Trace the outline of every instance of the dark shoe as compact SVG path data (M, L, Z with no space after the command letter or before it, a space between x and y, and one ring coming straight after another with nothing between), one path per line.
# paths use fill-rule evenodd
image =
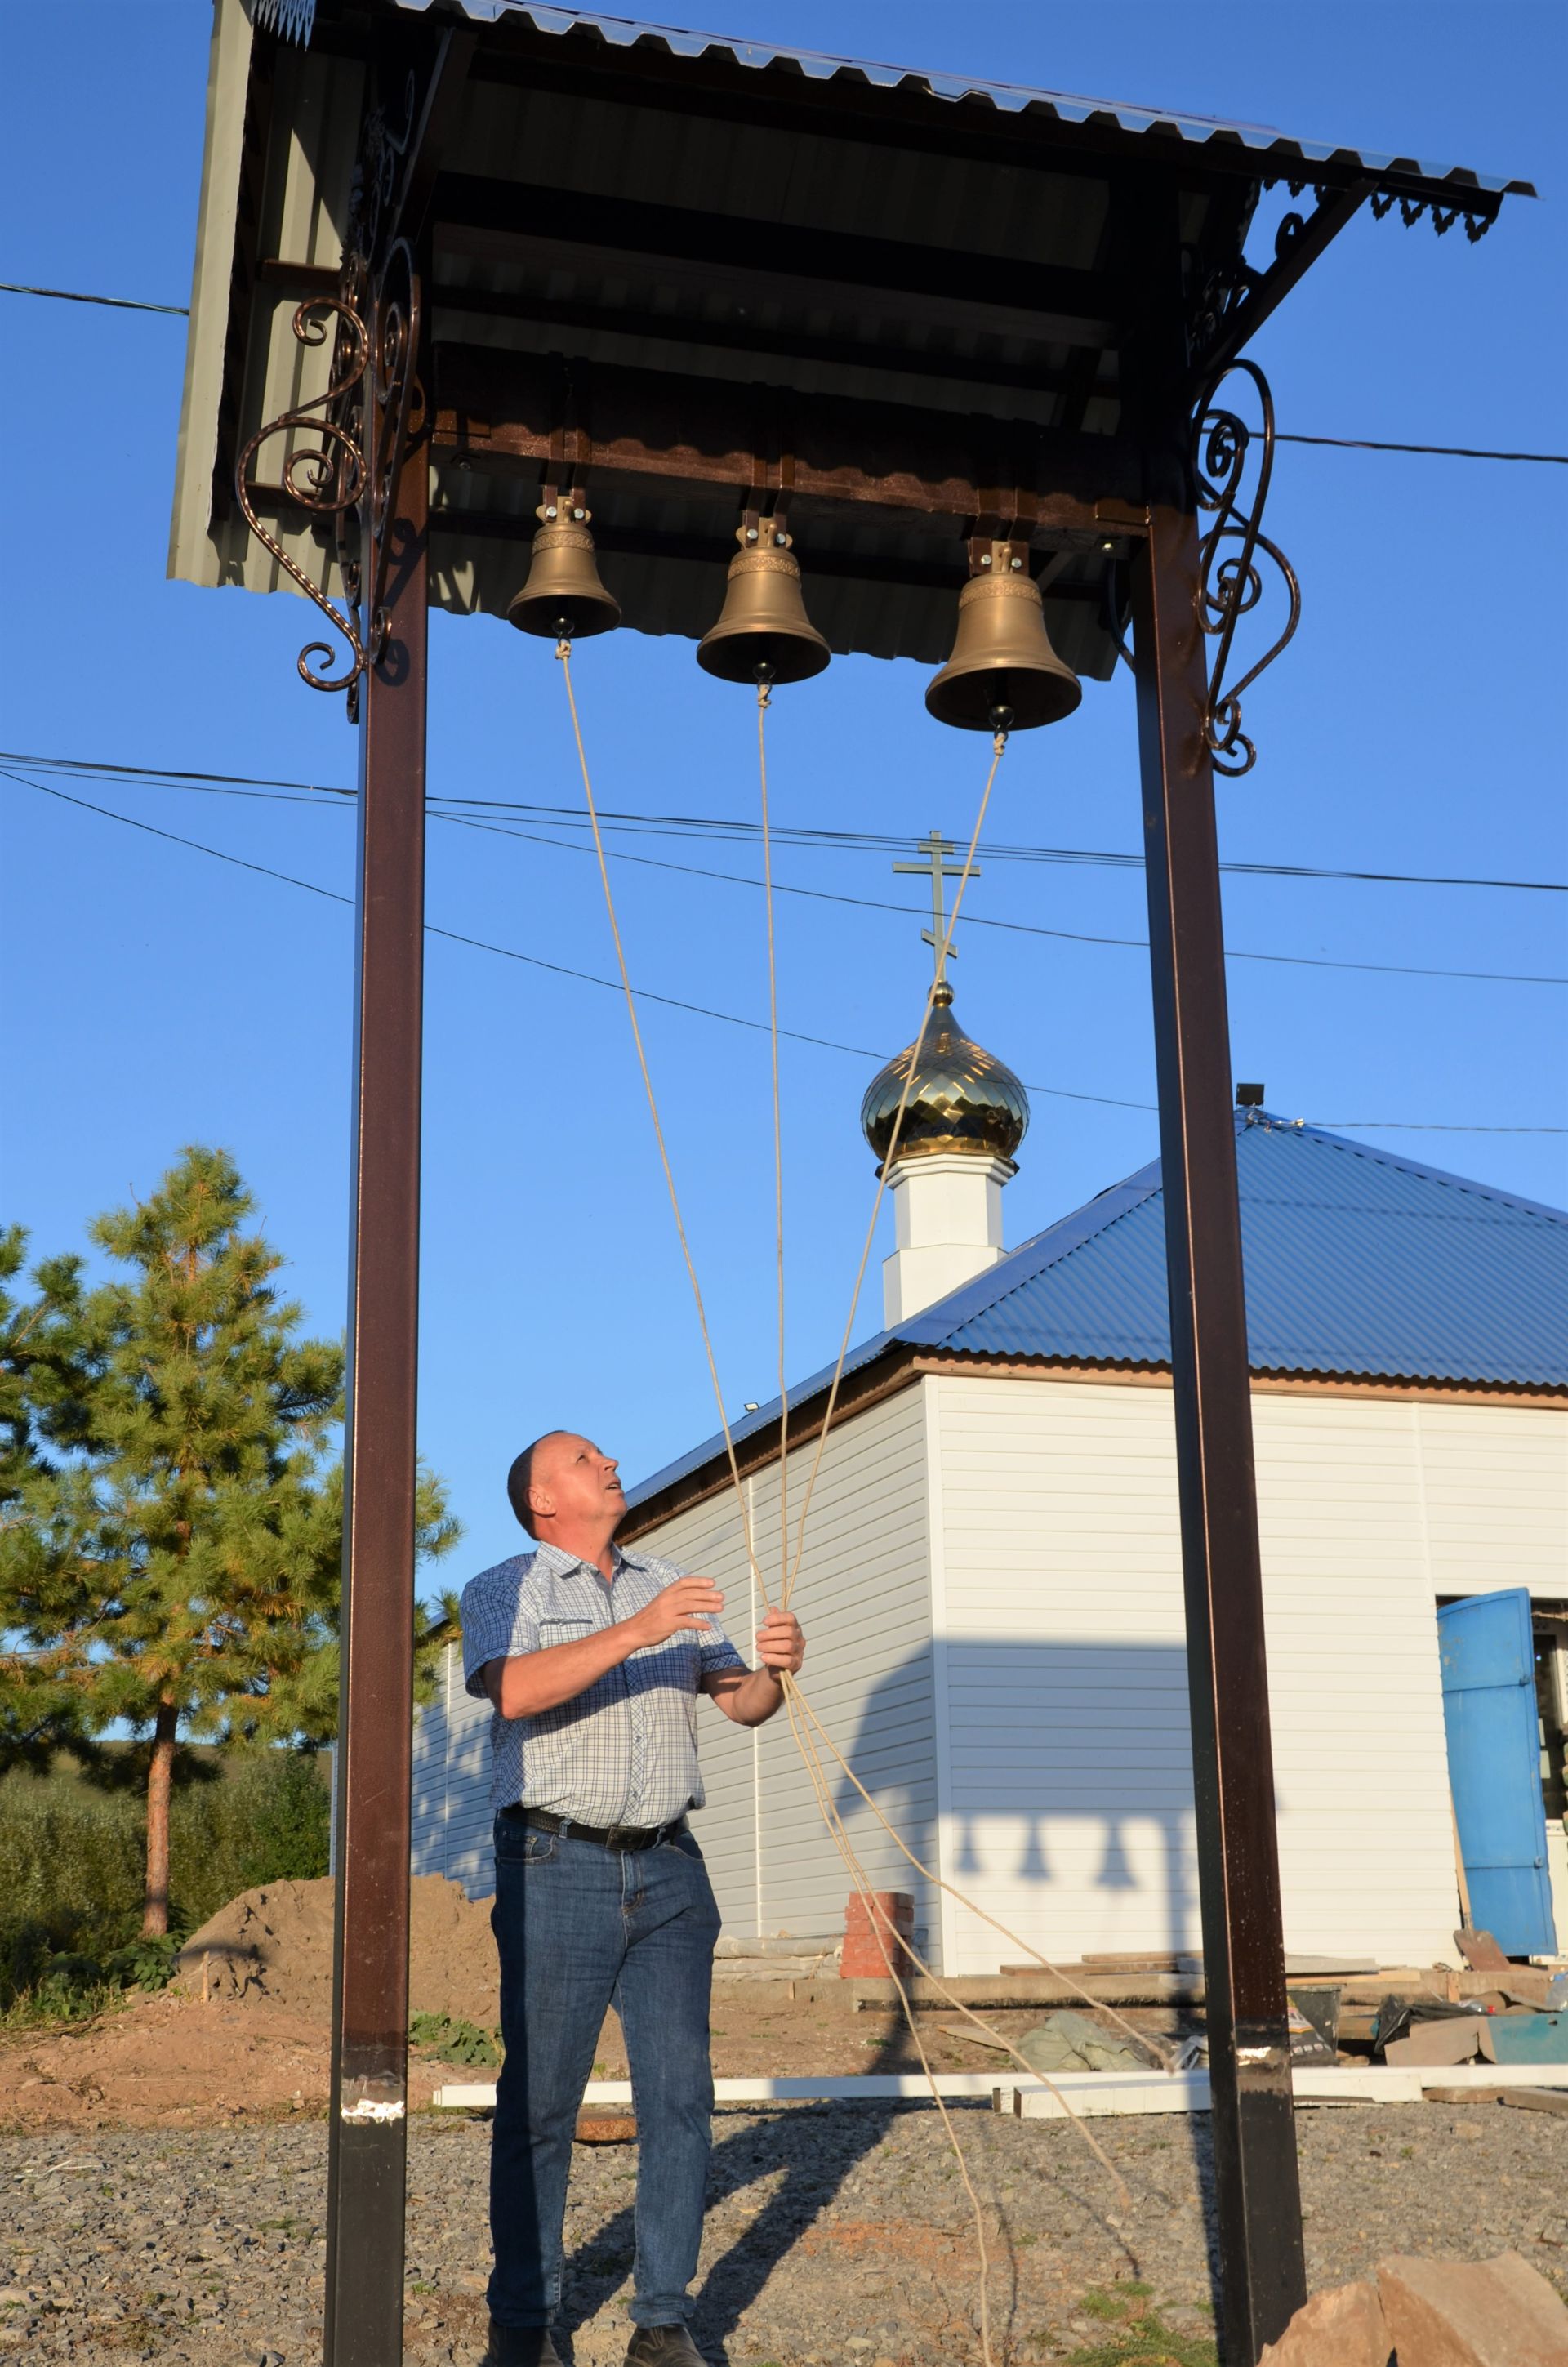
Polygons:
M626 2367L707 2367L685 2324L677 2324L664 2327L636 2328L626 2353Z
M510 2327L491 2319L488 2348L479 2367L563 2367L547 2328Z

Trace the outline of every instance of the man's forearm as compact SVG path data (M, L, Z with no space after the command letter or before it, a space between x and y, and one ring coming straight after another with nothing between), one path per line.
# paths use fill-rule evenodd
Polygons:
M538 1715L577 1697L611 1669L626 1661L640 1646L636 1620L620 1621L589 1637L486 1664L486 1690L502 1716L510 1719Z
M738 1676L732 1683L711 1687L716 1703L731 1721L741 1727L757 1727L774 1716L783 1704L784 1690L781 1675L765 1667Z

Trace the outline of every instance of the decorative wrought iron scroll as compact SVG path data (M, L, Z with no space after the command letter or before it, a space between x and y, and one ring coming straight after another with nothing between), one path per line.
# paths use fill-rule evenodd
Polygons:
M1268 381L1256 363L1243 357L1229 363L1207 381L1193 412L1191 456L1199 507L1214 515L1214 522L1201 538L1196 607L1202 631L1217 639L1204 717L1204 735L1216 771L1234 777L1248 773L1256 760L1256 748L1242 730L1242 696L1280 653L1296 631L1301 611L1300 587L1293 569L1280 549L1260 529L1271 476L1275 436L1274 410ZM1259 553L1277 566L1289 598L1284 629L1263 654L1235 684L1227 683L1237 624L1259 606L1264 586ZM1247 505L1242 485L1256 433L1235 410L1217 403L1220 388L1234 371L1249 377L1258 391L1262 411L1260 466Z
M328 389L266 423L245 443L235 468L236 495L249 527L294 583L322 612L347 647L312 640L299 652L298 670L308 686L328 693L346 692L349 721L357 719L359 677L380 659L389 629L385 601L396 490L411 431L417 426L423 397L415 376L421 325L420 283L409 245L400 239L388 256L374 303L363 256L345 256L338 296L306 300L293 313L292 334L303 347L319 348L336 323ZM316 518L333 521L334 549L344 589L341 608L256 515L254 462L262 446L285 433L315 439L294 446L282 470L281 490L289 502ZM368 579L368 629L361 634L361 598ZM355 534L356 519L369 529Z
M276 435L301 432L319 440L291 449L282 470L282 490L291 502L315 516L337 521L339 561L344 557L344 527L365 493L366 465L360 430L363 383L369 360L369 339L358 305L355 276L347 271L338 298L309 300L296 308L292 323L293 336L306 348L321 347L334 319L336 334L328 388L322 394L290 409L263 425L244 445L235 467L235 493L249 527L294 583L321 609L346 643L353 662L342 672L344 657L327 640L309 641L299 653L298 671L310 687L328 693L352 691L369 660L355 616L358 586L352 561L344 568L348 613L338 607L261 520L254 507L253 465L260 447Z

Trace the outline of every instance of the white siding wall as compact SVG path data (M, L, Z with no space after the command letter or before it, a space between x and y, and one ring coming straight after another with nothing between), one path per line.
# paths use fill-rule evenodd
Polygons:
M940 1376L914 1385L835 1430L824 1455L795 1604L809 1634L808 1695L829 1732L909 1845L1031 1943L1060 1960L1091 1950L1199 1946L1173 1431L1168 1387ZM1568 1597L1568 1414L1549 1409L1287 1394L1254 1398L1287 1945L1423 1963L1451 1954L1455 1883L1434 1617L1437 1598L1525 1583L1545 1600ZM699 1729L708 1804L697 1825L728 1930L739 1935L836 1933L850 1886L784 1716L753 1737L705 1707ZM488 1705L465 1694L456 1649L415 1735L413 1871L446 1873L475 1897L491 1892ZM1019 1952L955 1904L925 1897L923 1886L833 1769L831 1788L876 1886L915 1890L934 1957L951 1970L989 1971ZM728 1594L727 1625L750 1655L757 1615L737 1504L728 1490L647 1536L648 1548L713 1575ZM781 1559L775 1471L747 1482L754 1532L771 1590ZM798 1513L814 1446L791 1455L790 1500Z
M1021 1935L1058 1959L1094 1950L1198 1946L1172 1416L1168 1387L942 1377L927 1382L941 1504L937 1525L951 1768L943 1870ZM1254 1399L1287 1946L1424 1963L1451 1953L1456 1900L1435 1625L1436 1597L1523 1582L1561 1595L1568 1559L1568 1418L1555 1410L1282 1394ZM961 1908L949 1908L948 1964L985 1971L1017 1954Z
M468 1695L464 1689L461 1649L454 1644L444 1651L435 1698L417 1713L413 1745L412 1871L414 1874L439 1874L460 1883L469 1897L489 1897L495 1889L489 1793L491 1769L489 1702Z
M756 1887L754 1750L752 1735L736 1727L710 1703L702 1703L698 1712L698 1744L707 1806L693 1818L728 1931L756 1935ZM631 1551L647 1550L692 1571L710 1576L726 1594L723 1625L739 1649L750 1659L760 1606L754 1605L741 1517L733 1491L727 1489L631 1544Z
M805 1688L822 1724L916 1854L931 1862L936 1838L936 1788L923 1432L919 1388L909 1388L844 1423L829 1436L812 1501L807 1540L792 1603L809 1637ZM785 1714L754 1735L736 1736L716 1712L704 1718L703 1760L710 1806L697 1825L728 1930L750 1936L787 1932L811 1938L840 1933L852 1880L828 1834ZM732 1496L722 1497L641 1539L650 1549L716 1576L730 1598L726 1620L742 1648L749 1648L750 1590ZM935 1935L935 1911L921 1882L829 1761L829 1788L875 1887L913 1891L917 1920ZM771 1591L776 1592L781 1549L777 1468L749 1481L756 1549ZM793 1530L816 1449L809 1444L790 1455L789 1488ZM703 1522L723 1522L723 1557L699 1551Z

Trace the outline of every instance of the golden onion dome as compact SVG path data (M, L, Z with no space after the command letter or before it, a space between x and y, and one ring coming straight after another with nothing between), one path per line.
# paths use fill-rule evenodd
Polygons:
M1029 1124L1029 1106L1024 1085L1006 1065L965 1036L953 1014L953 990L944 981L938 984L897 1143L897 1159L942 1152L998 1158L1010 1164ZM861 1110L862 1131L880 1161L886 1158L915 1048L912 1044L885 1066L867 1090Z

